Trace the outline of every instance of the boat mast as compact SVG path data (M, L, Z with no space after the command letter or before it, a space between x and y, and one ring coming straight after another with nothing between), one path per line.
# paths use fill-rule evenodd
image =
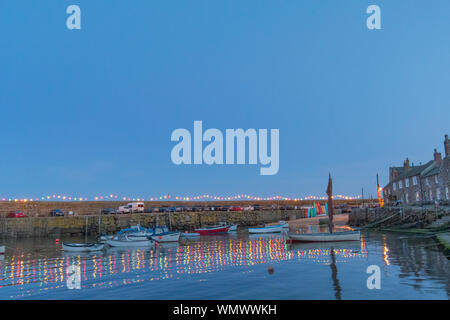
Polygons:
M331 173L329 173L329 177L328 186L326 192L328 196L328 207L329 225L329 229L331 235L333 232L333 216L334 210L333 210L332 191L332 184Z

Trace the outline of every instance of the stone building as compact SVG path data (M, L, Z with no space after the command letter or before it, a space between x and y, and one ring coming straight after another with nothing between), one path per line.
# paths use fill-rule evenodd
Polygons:
M431 201L446 201L450 200L450 140L447 134L445 135L444 146L445 157L443 159L441 154L434 148L434 156L432 160L424 164L416 165L411 165L408 157L404 162L402 167L389 167L389 182L383 189L384 198L386 203L391 203L400 200L404 203L408 204Z

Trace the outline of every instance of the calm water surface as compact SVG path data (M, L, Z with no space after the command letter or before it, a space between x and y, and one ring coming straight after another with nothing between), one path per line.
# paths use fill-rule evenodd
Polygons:
M6 254L0 257L0 299L449 299L450 289L450 262L433 239L420 236L376 233L364 233L360 242L324 244L287 244L281 235L253 236L238 233L220 236L207 236L172 244L162 244L148 249L109 249L97 253L83 254L65 253L53 239L27 239L1 242L7 246ZM381 290L369 290L365 284L369 275L365 272L369 265L378 265L381 270ZM81 289L68 289L68 266L79 266ZM268 266L274 267L274 274L268 274ZM82 238L61 239L82 242Z

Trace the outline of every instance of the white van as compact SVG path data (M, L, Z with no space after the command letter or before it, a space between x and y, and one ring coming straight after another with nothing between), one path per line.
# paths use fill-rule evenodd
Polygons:
M128 203L128 204L124 206L120 206L118 209L118 213L143 213L144 211L144 203L142 202L134 202L132 203Z

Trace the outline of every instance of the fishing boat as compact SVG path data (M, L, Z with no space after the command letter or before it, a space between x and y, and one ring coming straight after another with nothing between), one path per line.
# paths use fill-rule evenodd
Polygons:
M143 240L139 240L133 239L127 236L123 236L125 237L119 237L111 239L106 241L106 245L107 244L112 247L146 247L151 246L155 244L155 241L150 239Z
M85 252L100 251L104 248L104 244L100 243L62 243L62 247L64 251L73 252Z
M171 231L165 226L156 226L152 228L145 228L139 225L125 229L121 230L117 235L125 235L133 240L146 240L151 239L160 242L175 242L179 241L180 235L182 233L175 231Z
M222 233L227 233L229 230L230 226L212 226L214 227L209 227L194 229L195 233L199 233L201 235L208 235Z
M4 254L5 252L5 246L0 246L0 254Z
M359 241L361 236L359 231L345 231L341 232L325 233L326 232L318 233L309 233L302 234L290 232L291 233L287 233L287 243L298 242L325 242L348 241Z
M289 228L289 223L283 220L280 220L279 222L280 226L281 224L283 228Z
M276 225L274 226L268 226L256 228L249 228L248 231L251 234L271 233L279 233L282 231L283 227L283 225Z
M225 222L219 222L218 226L229 226L229 228L228 232L233 232L237 231L237 224L229 224Z
M168 231L170 232L166 232L153 235L150 238L156 241L161 242L178 242L181 234L181 232L172 232Z
M328 228L329 232L304 233L286 232L287 242L325 242L348 241L360 241L360 231L349 231L333 232L334 226L333 221L334 211L333 207L332 194L332 183L331 174L329 174L329 178L328 185L326 192L328 196Z

